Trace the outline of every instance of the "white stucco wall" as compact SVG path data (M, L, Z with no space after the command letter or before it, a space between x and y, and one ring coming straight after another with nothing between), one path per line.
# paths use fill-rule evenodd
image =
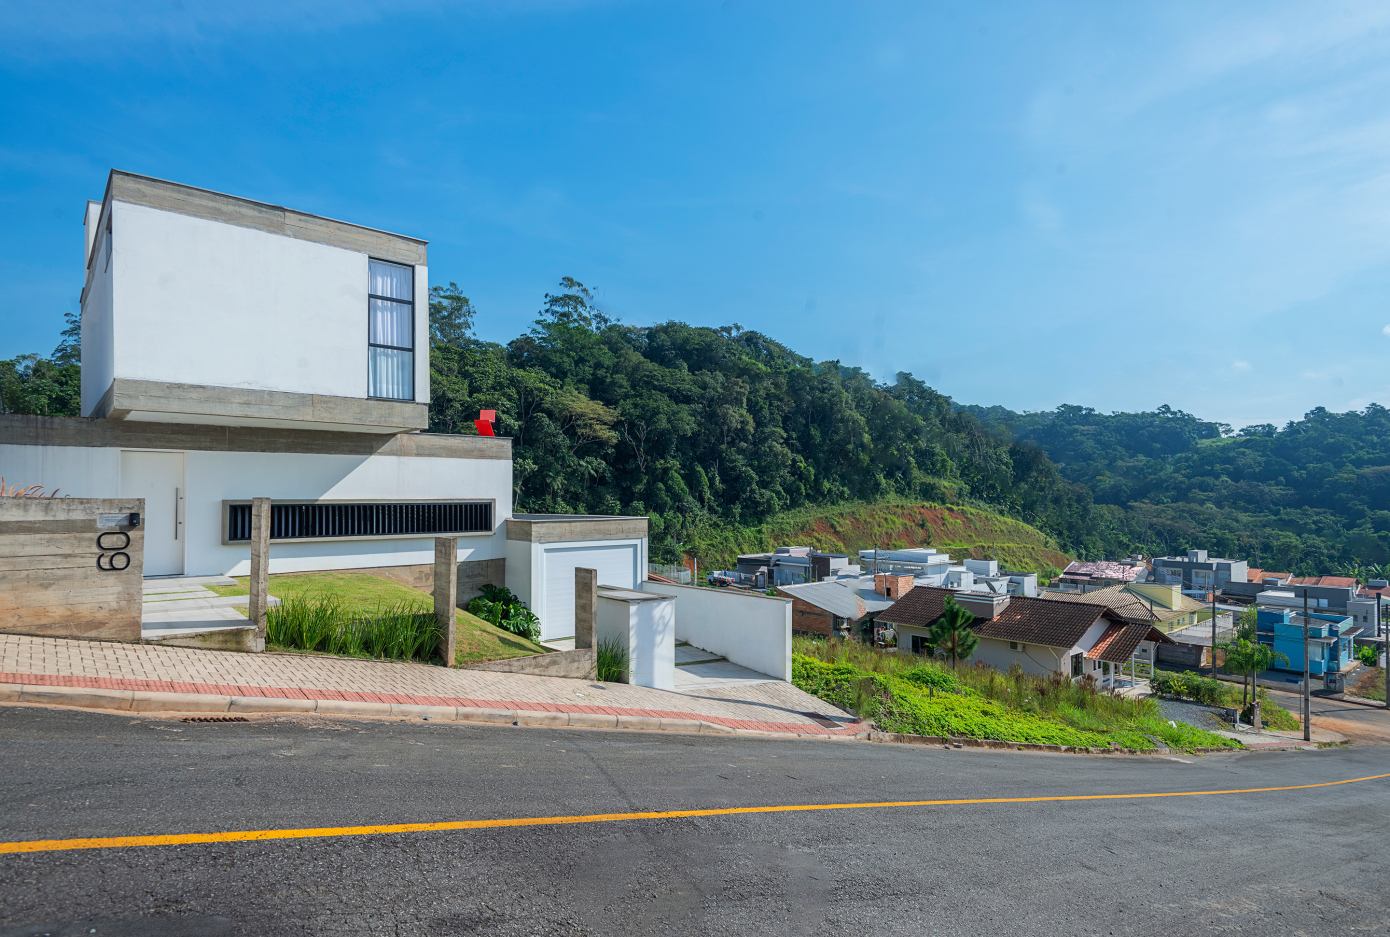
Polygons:
M120 449L5 445L0 442L0 474L8 484L23 486L41 484L49 491L60 489L60 496L100 498L119 497Z
M1016 663L1026 674L1042 676L1069 672L1065 649L1036 644L1019 644L1018 650L1011 649L1007 641L983 638L978 641L975 652L970 659L970 663L982 663L1006 674Z
M80 395L81 415L89 416L110 386L114 371L114 355L112 333L112 268L115 260L108 264L105 256L109 246L103 231L97 239L97 251L92 261L93 268L82 304Z
M649 593L675 597L676 638L723 656L733 663L782 680L790 680L792 644L791 630L792 604L790 599L732 590L675 585L643 581L640 590Z
M114 377L365 398L368 385L368 255L299 239L122 202L113 202ZM427 272L423 265L415 267L415 400L428 403Z
M628 650L629 658L628 682L634 685L670 690L674 688L676 627L675 599L655 598L639 593L643 597L627 599L599 593L595 624L597 642L614 641Z
M511 463L506 460L472 460L390 456L359 456L287 453L189 451L184 454L185 518L183 537L184 570L187 575L244 574L249 570L249 548L245 545L222 545L222 501L264 496L284 500L364 500L495 499L493 534L460 537L459 560L504 557L504 524L511 511ZM61 488L64 494L85 497L116 497L121 489L121 449L0 445L0 473L7 481ZM271 544L271 572L282 572L433 563L433 537Z

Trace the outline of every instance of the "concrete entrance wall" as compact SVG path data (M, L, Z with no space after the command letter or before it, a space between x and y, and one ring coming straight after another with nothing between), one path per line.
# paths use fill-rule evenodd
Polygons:
M143 561L143 499L0 498L0 620L0 631L33 635L135 642L140 641Z

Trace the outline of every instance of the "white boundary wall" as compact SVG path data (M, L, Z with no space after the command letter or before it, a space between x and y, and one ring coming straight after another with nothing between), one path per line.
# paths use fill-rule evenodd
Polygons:
M390 501L469 498L495 499L494 530L492 534L460 536L460 561L504 557L505 519L512 514L510 460L286 453L189 451L184 453L184 527L181 545L186 575L246 575L249 570L249 544L222 545L222 501L267 497L277 500L371 500ZM120 448L60 447L0 444L0 473L9 483L40 484L72 497L117 498L122 489ZM271 543L271 573L424 564L433 564L433 537Z
M676 637L695 646L721 655L731 662L784 681L791 679L792 630L792 603L790 599L728 589L675 585L644 581L640 590L653 594L672 596L676 598Z
M674 689L675 663L676 602L672 599L628 590L599 590L596 614L596 643L614 639L628 650L629 658L628 683L635 685L667 690Z

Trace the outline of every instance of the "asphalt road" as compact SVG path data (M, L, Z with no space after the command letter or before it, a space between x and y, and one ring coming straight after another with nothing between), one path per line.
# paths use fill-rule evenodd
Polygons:
M878 808L0 855L0 935L166 935L917 934L1384 934L1390 919L1390 779L1314 789L1214 796ZM1175 759L1044 755L883 745L323 720L208 724L53 710L0 707L0 841L354 825L756 805L1208 790L1320 783L1390 772L1390 748L1364 745L1338 750Z

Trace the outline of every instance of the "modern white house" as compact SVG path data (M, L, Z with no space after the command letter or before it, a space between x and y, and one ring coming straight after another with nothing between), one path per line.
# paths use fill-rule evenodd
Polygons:
M427 434L429 387L427 245L424 240L144 176L113 170L101 201L87 204L82 298L82 417L0 416L0 474L12 483L39 484L75 497L142 497L145 576L246 574L249 565L250 499L271 498L271 572L432 565L434 537L458 535L461 592L482 582L506 583L541 617L544 640L573 636L574 568L596 568L603 585L634 590L646 576L647 518L513 516L511 440L505 438Z

